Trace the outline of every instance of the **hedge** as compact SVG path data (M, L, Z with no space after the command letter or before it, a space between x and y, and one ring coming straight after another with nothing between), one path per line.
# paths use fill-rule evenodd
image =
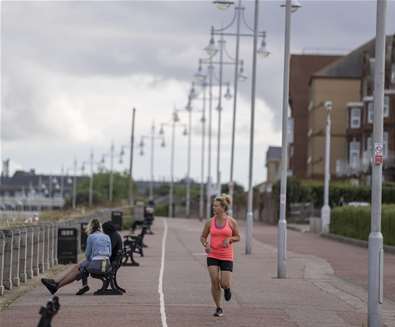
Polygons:
M315 208L320 208L323 204L323 183L319 181L300 180L290 177L287 182L287 203L313 202ZM371 191L369 186L353 186L344 182L331 182L329 192L330 204L331 208L340 205L343 199L343 203L354 202L371 202ZM385 204L395 204L395 184L393 183L383 184L382 195L382 202ZM279 198L280 188L279 181L274 187L274 194L277 200Z
M367 241L370 233L371 217L371 207L361 207L345 206L332 209L331 215L330 232L334 234L340 235L353 238ZM395 205L383 205L382 211L381 226L385 244L395 246Z

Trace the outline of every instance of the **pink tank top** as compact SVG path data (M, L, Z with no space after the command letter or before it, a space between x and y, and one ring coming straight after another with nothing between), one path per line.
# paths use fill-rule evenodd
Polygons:
M233 245L229 243L228 247L224 247L223 243L225 239L232 237L233 232L229 222L229 218L225 218L225 224L221 227L217 226L215 217L211 218L210 233L210 252L207 257L209 257L221 260L233 261L234 257L233 252Z

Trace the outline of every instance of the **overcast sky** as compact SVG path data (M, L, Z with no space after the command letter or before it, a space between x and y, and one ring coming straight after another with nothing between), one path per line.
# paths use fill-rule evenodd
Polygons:
M11 159L11 168L28 170L34 168L41 173L60 173L61 167L71 168L74 157L80 162L89 160L89 151L93 150L97 161L109 151L112 140L118 154L121 145L129 145L130 133L131 108L136 106L136 141L144 134L149 134L152 121L158 126L171 119L171 112L174 107L183 108L187 100L187 95L199 58L205 56L202 50L208 43L210 26L220 27L230 21L233 15L233 8L221 12L208 1L63 1L35 2L1 1L1 157ZM292 16L292 52L346 53L373 38L375 34L376 1L301 1L303 7ZM265 154L268 146L281 144L281 109L283 58L284 11L280 6L281 1L260 1L260 29L267 30L267 44L272 56L258 62L256 132L254 171L254 182L262 182L266 179ZM250 100L251 79L240 85L237 126L235 180L247 185ZM232 112L232 101L224 101L221 164L223 182L229 179L230 143ZM200 113L193 114L192 163L192 178L200 179ZM183 178L186 173L187 139L177 129L175 178ZM157 142L155 154L156 158L155 177L161 179L170 177L170 147L162 149ZM149 147L141 157L135 150L134 175L136 179L149 178ZM252 39L244 38L241 44L241 56L245 61L245 73L251 77ZM388 1L387 34L395 33L395 1ZM253 2L244 0L247 23L252 26ZM216 149L216 130L214 130L212 171L215 171ZM223 80L232 81L233 69L226 66ZM226 45L230 54L234 54L234 39L228 37ZM124 165L116 164L117 169L127 169L128 151ZM170 144L170 129L166 128L166 143ZM202 102L196 101L193 109L200 110ZM213 126L217 126L217 112L214 111ZM181 119L186 122L186 115L181 115Z

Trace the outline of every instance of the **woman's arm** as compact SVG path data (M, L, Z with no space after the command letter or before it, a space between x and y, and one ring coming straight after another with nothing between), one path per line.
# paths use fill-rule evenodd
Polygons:
M206 223L203 229L200 239L201 244L205 247L209 246L208 245L208 243L207 239L210 232L210 226L211 220L207 222Z
M237 221L233 218L231 218L232 232L232 237L228 240L230 240L230 243L236 242L240 241L240 236L239 227Z
M90 261L92 250L92 238L90 234L87 239L86 247L85 251L85 255L87 260Z

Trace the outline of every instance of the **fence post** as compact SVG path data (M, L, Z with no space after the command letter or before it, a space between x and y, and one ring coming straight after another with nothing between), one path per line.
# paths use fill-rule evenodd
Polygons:
M34 229L34 243L33 262L33 272L34 276L38 276L40 272L40 235L40 226L35 226Z
M34 228L32 227L28 227L27 230L27 246L26 244L27 252L27 257L26 270L27 278L30 279L34 276L33 272L33 268L34 248Z
M58 263L58 231L59 223L55 223L55 226L53 232L54 236L54 264L57 265Z
M5 247L5 236L3 232L3 231L0 230L0 296L3 296L4 294L3 276L4 272L4 265Z
M39 226L40 239L39 246L39 271L40 273L44 273L45 271L45 226L41 224Z
M20 250L19 271L19 275L20 281L21 283L25 283L27 279L26 267L27 265L27 253L28 249L27 234L27 228L21 228L20 231Z
M9 290L12 289L12 267L13 235L13 231L11 230L5 230L3 231L5 238L4 259L4 264L3 283L4 287Z
M50 225L48 224L46 224L42 227L44 227L44 268L46 272L50 267L50 244L51 246L50 237Z
M19 270L20 258L20 247L21 233L19 229L14 229L13 232L13 250L12 271L12 278L13 286L18 287L20 284Z
M48 229L49 235L49 266L52 267L54 266L54 234L53 236L54 223L50 223L49 226L49 231Z

